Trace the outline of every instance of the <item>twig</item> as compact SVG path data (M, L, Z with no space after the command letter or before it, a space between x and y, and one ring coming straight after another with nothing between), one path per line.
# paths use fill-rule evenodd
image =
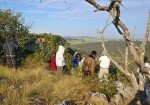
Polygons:
M128 54L129 50L128 52L129 48L127 41L126 40L126 44L125 55L125 70L128 70L128 60L129 52Z
M148 39L150 35L150 10L149 13L149 18L148 19L146 32L144 38L140 47L141 53L141 58L140 56L141 61L144 61L145 51Z
M110 18L110 14L109 17L106 22L106 24L102 30L100 32L97 28L97 32L99 33L102 40L102 44L103 43L105 42L104 37L104 32L108 26L112 23L112 22L113 21L109 22Z
M118 46L118 50L123 57L125 58L125 56L121 51L119 47Z

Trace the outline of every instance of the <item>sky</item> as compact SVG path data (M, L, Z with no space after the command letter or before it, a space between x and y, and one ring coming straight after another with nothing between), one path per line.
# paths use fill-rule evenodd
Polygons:
M22 13L24 18L25 18L26 24L30 24L31 26L30 32L33 33L49 33L58 34L64 36L84 36L99 37L99 35L97 31L97 29L102 30L105 26L107 20L112 21L107 12L94 12L95 8L84 0L40 0L43 1L37 0L0 0L0 9L10 9L15 11L16 12L20 12ZM122 2L123 6L121 6L121 14L120 18L127 26L134 37L139 39L143 37L145 33L148 16L148 15L150 8L150 0L123 0ZM110 24L105 31L104 34L106 38L121 38L121 37L116 30L112 24ZM107 5L109 4L109 0L95 0L98 2L103 5Z

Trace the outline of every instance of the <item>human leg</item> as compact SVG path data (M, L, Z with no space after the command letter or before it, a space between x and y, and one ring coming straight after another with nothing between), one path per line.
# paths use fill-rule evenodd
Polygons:
M104 80L108 81L108 79L109 69L107 67L104 71L104 75L103 76Z
M104 75L104 69L102 68L100 68L98 75L99 80L102 80Z
M57 70L59 74L63 74L64 73L63 70L63 66L57 66Z
M8 68L12 68L12 65L11 58L6 58L6 64Z
M13 57L12 59L11 57L12 63L12 65L14 69L17 69L17 62L15 57Z

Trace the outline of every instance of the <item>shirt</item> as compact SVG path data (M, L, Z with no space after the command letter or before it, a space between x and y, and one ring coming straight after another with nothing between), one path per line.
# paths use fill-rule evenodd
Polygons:
M100 68L109 68L110 63L110 59L106 56L102 56L99 58L100 64Z
M143 65L145 65L145 67L150 68L150 64L147 62Z

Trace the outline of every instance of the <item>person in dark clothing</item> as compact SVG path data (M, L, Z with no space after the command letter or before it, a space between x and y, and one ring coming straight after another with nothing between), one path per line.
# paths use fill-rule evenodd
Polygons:
M17 66L17 62L16 59L17 51L19 48L18 44L17 43L13 37L8 37L7 36L6 41L3 46L3 50L5 54L6 59L6 63L9 68L15 68L16 70Z

